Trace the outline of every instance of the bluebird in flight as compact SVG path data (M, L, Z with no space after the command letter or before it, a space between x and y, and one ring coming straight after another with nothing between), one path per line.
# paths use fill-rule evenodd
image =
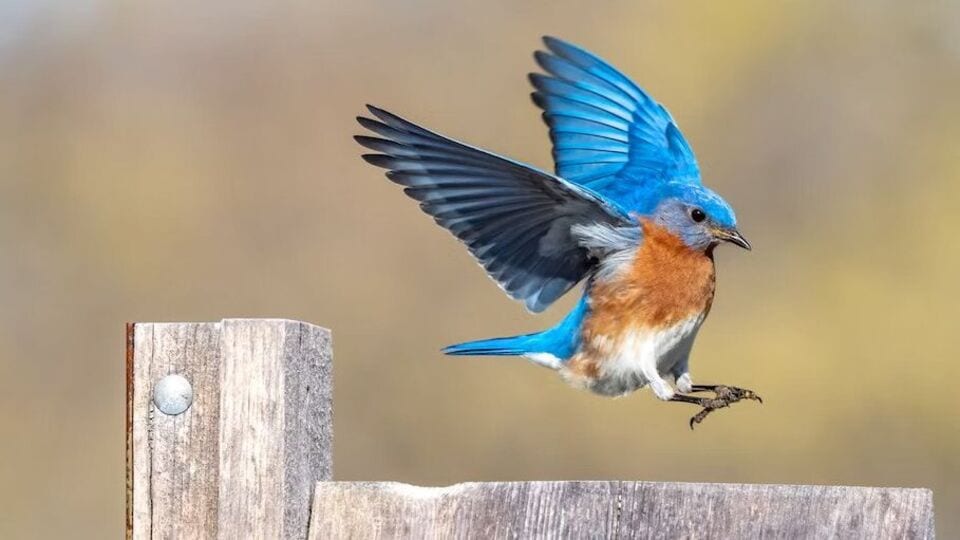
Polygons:
M705 413L743 398L758 399L751 391L719 385L695 386L690 375L689 358L694 338L710 310L715 290L714 248L725 241L749 250L751 246L738 230L734 211L724 199L703 184L695 156L669 112L626 76L596 55L557 38L545 37L546 51L536 51L535 60L545 73L530 74L533 102L541 109L553 144L554 174L445 137L377 107L367 106L373 118L358 117L359 124L377 136L355 136L360 145L376 152L362 155L368 163L387 169L386 177L401 186L436 222L459 238L502 290L534 312L541 312L581 281L585 282L581 299L557 325L539 333L466 342L444 348L445 354L519 356L558 372L569 384L606 396L620 396L648 386L659 399L702 405ZM687 393L712 390L717 398L696 398Z

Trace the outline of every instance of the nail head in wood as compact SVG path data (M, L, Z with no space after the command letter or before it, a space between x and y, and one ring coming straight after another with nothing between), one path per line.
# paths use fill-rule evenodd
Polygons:
M169 415L178 415L184 412L189 408L193 401L193 391L192 386L186 378L178 374L171 374L160 379L155 387L154 396L154 404L163 413Z

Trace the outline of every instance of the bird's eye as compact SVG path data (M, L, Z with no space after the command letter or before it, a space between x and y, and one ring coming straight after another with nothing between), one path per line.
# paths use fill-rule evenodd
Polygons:
M694 208L690 213L691 218L693 221L698 223L704 221L706 214L702 210L698 208Z

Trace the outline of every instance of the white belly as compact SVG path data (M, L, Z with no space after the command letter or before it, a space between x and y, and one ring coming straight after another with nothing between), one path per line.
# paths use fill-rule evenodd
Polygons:
M594 343L596 349L604 353L597 378L588 384L592 391L606 395L620 395L634 391L647 385L651 379L670 373L672 368L678 363L687 359L697 332L704 319L704 315L699 314L669 327L660 329L635 329L627 330L617 338L602 337L598 339L601 343Z

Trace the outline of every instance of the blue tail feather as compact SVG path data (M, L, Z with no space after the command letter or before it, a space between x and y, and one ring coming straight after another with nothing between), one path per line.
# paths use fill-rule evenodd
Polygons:
M442 350L445 354L457 356L515 356L536 353L549 353L563 360L571 357L579 346L581 324L589 309L586 295L584 295L575 307L559 324L543 332L507 337L502 337L472 341L448 346Z
M535 334L517 336L493 338L466 342L448 346L443 349L444 354L459 356L467 356L471 355L482 356L505 356L522 355L531 352L538 352L529 348L531 339Z

